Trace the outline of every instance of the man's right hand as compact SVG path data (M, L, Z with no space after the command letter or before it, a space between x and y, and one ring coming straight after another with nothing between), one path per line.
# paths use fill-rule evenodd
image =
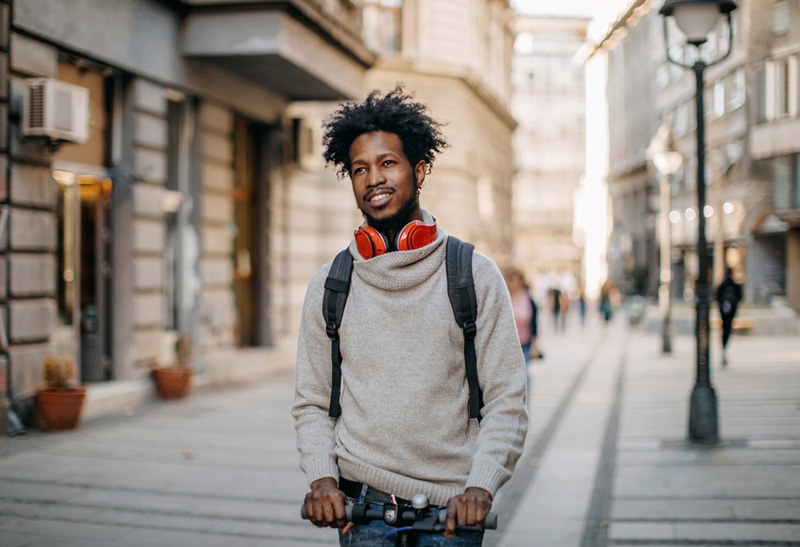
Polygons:
M354 525L346 520L345 505L347 499L344 493L338 489L337 481L329 476L315 481L311 485L311 490L305 497L304 504L309 520L318 527L333 527L342 529L342 534L346 534Z

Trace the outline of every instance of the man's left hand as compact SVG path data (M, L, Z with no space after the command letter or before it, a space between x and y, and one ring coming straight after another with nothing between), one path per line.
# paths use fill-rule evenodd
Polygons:
M446 508L446 516L444 537L449 541L455 536L456 525L467 526L475 526L482 527L485 519L491 508L492 504L492 497L490 493L482 488L474 487L470 487L462 494L453 497L448 500Z

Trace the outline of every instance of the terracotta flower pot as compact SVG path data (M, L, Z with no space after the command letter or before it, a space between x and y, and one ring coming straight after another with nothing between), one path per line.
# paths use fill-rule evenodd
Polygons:
M190 367L179 367L177 368L159 368L153 370L153 377L155 381L158 397L166 399L183 398L188 394L191 376L193 375L193 369Z
M79 386L80 387L57 388L45 388L37 391L37 404L49 430L62 430L75 428L79 422L87 387Z

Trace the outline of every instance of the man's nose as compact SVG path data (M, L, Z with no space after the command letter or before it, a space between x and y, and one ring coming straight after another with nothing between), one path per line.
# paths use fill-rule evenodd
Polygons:
M375 168L370 170L367 179L367 184L370 186L374 186L383 183L386 179L380 168Z

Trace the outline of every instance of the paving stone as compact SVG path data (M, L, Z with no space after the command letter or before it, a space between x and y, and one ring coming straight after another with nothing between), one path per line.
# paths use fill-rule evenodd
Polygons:
M26 547L31 545L35 540L35 538L29 535L12 533L4 532L0 529L0 544L4 547Z
M673 523L659 523L647 522L643 523L629 522L612 522L609 527L609 539L614 540L672 540L676 539L675 527Z
M80 522L86 520L92 520L105 510L105 508L89 507L76 507L71 505L67 502L57 504L48 502L38 503L33 502L21 503L10 501L2 501L0 504L0 513L9 515L13 515L25 519L49 519L61 521L67 521Z
M19 534L35 534L39 536L47 536L61 539L78 539L90 541L114 541L132 533L136 529L112 526L41 519L34 520L17 520L0 526L0 532L7 532Z
M173 546L178 547L190 546L195 547L257 547L263 542L263 538L256 538L238 537L230 535L181 531L159 530L138 530L129 535L122 541L117 541L115 545L131 546L154 545L169 547Z
M117 545L117 542L94 541L87 540L83 538L66 538L60 537L55 539L42 539L29 544L29 547L113 547Z
M635 500L627 500L615 499L613 503L612 516L613 520L622 519L727 519L735 518L733 502L725 500L708 500L674 499L650 500L639 499Z
M572 547L580 545L583 531L583 520L550 519L547 523L537 519L530 519L526 526L519 526L512 530L504 532L499 544L502 547L531 547L533 537L537 544L544 546ZM487 532L487 538L491 539L491 534Z
M765 500L757 499L749 499L747 500L731 500L729 503L733 510L736 519L790 520L798 520L798 515L800 515L800 505L792 500L788 499L769 499Z
M0 479L0 499L19 501L43 501L51 502L71 499L86 492L86 488L68 486L44 482L22 481L4 479Z
M771 541L795 542L800 540L800 525L783 524L751 523L699 523L677 522L677 538L684 540L750 541L758 542Z

